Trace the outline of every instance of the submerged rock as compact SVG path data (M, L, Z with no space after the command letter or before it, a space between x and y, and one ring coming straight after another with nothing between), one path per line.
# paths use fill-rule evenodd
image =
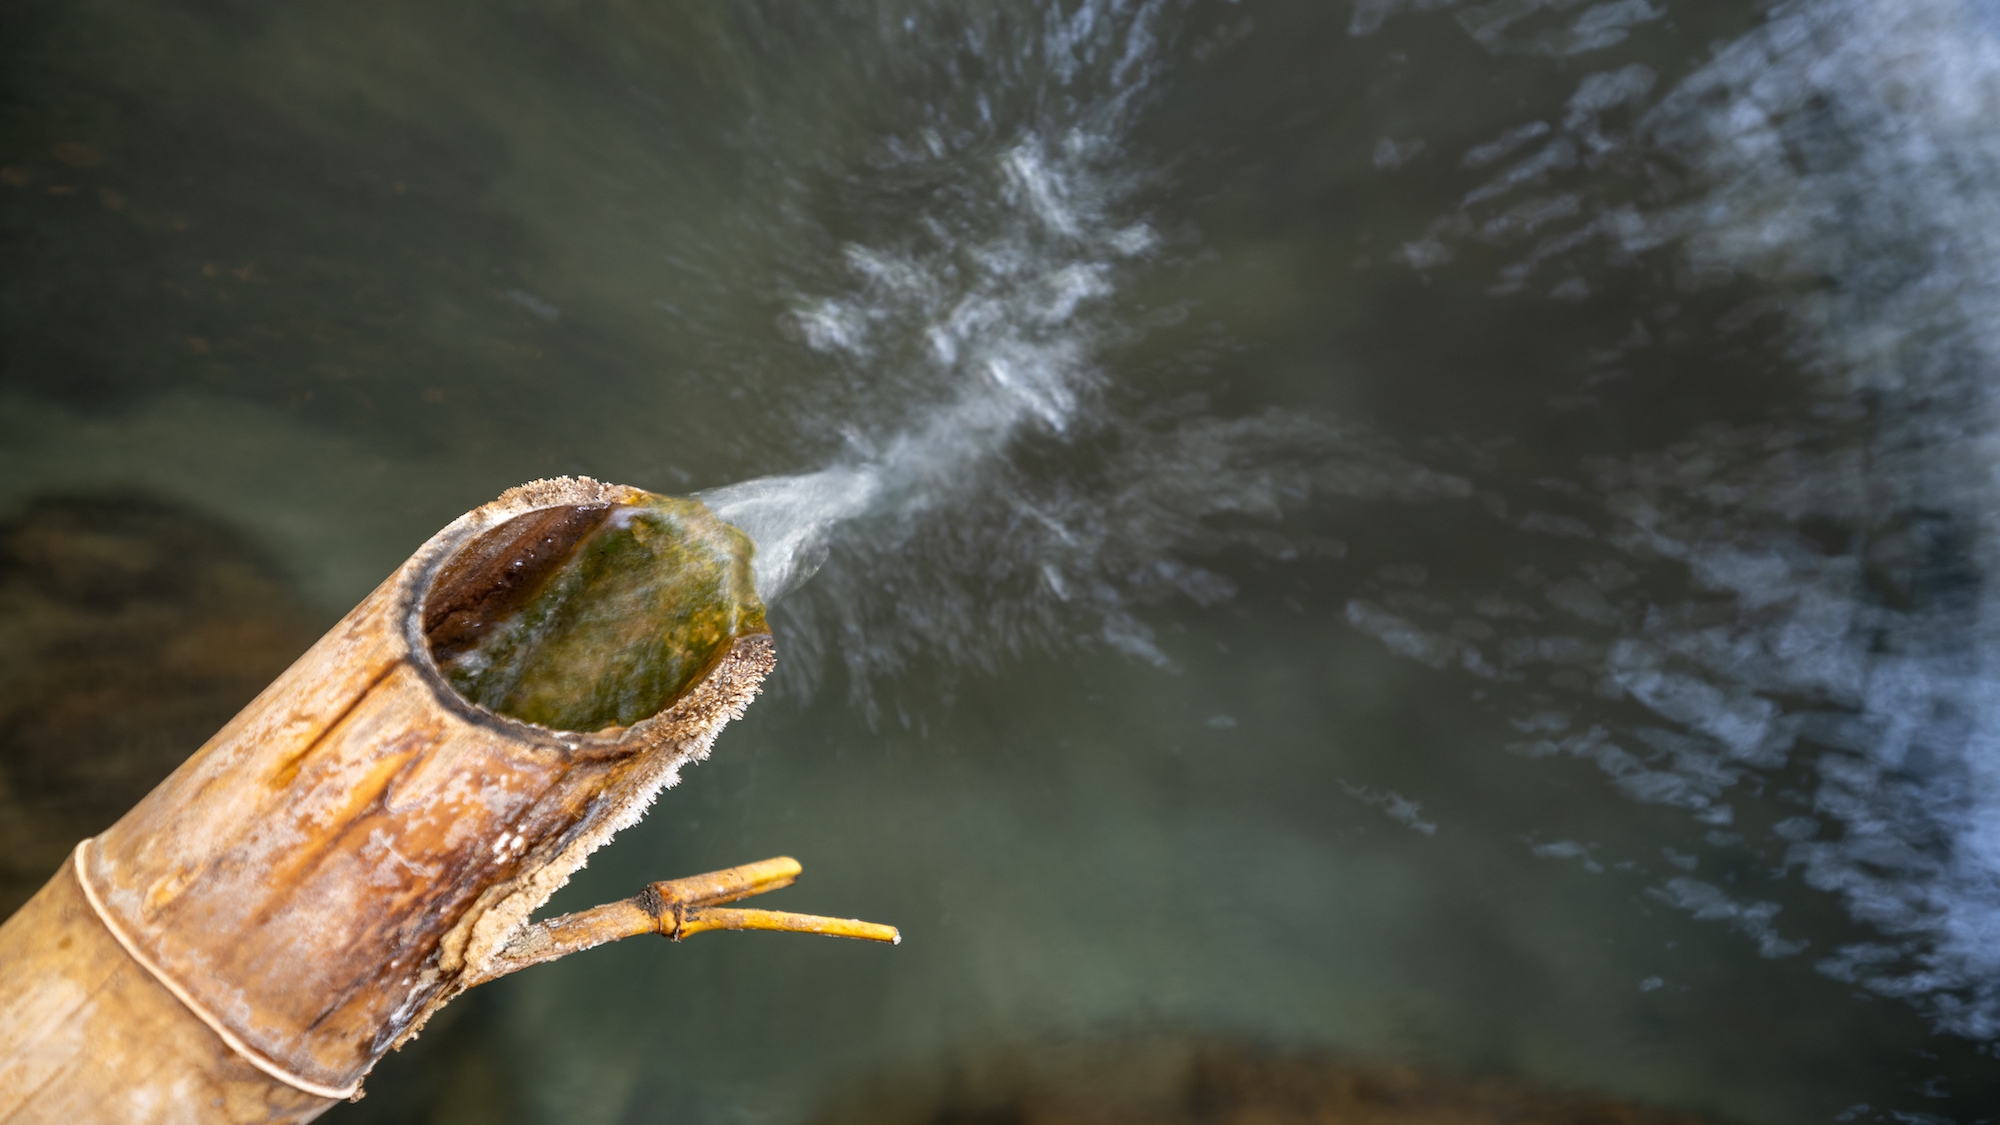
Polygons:
M140 494L40 498L0 525L0 918L10 914L47 879L80 839L103 830L192 753L312 642L320 623L279 570L232 528L190 508Z
M767 629L749 565L755 547L744 533L720 520L702 502L638 493L635 503L569 505L527 514L498 527L456 557L434 585L423 613L426 636L441 669L463 696L493 711L557 730L590 731L631 725L665 710L727 653L737 637Z
M1708 1125L1708 1119L1600 1095L1546 1088L1512 1079L1464 1076L1403 1064L1369 1062L1324 1052L1277 1050L1229 1040L1144 1036L1131 1039L1058 1044L956 1059L925 1070L887 1072L814 1118L815 1125L1188 1125Z

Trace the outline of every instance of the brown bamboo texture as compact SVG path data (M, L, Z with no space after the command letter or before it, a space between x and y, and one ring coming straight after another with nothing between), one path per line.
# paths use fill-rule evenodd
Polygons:
M631 931L683 934L736 925L820 929L710 912L714 903L788 883L798 867L787 859L722 873L721 897L664 883L583 922L525 923L588 855L641 813L753 698L775 659L768 631L747 632L668 710L628 727L581 734L537 727L474 706L455 692L431 659L423 629L425 596L493 539L487 534L520 517L644 495L586 479L559 478L517 488L444 528L123 819L92 840L0 931L0 1123L304 1122L357 1092L369 1067L463 989L541 960L547 942L580 949Z

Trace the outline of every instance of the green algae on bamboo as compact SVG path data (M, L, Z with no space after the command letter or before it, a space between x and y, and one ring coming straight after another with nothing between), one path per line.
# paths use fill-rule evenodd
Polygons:
M703 503L634 491L626 502L573 505L533 512L502 525L462 552L439 576L427 601L424 626L433 657L450 682L466 698L496 712L556 730L589 731L632 725L669 708L744 634L766 631L763 606L752 584L750 561L755 547L745 534L717 518Z

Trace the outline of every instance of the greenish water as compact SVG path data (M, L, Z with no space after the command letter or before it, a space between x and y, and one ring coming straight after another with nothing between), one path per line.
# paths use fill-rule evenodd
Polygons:
M629 895L648 881L789 853L807 874L765 905L896 923L900 948L735 934L608 947L483 988L372 1077L370 1098L327 1119L420 1120L439 1103L523 1122L801 1122L870 1076L1025 1043L1149 1032L1247 1039L1592 1089L1751 1123L1990 1121L2000 1098L2000 728L1993 657L1995 285L2000 22L1972 0L1236 3L933 5L929 4L10 5L0 15L0 505L83 488L142 488L221 517L273 556L330 622L442 524L521 480L576 471L673 495L704 490L795 566L771 612L781 666L768 697L552 904L566 910Z
M740 636L766 632L763 606L751 586L753 543L696 502L642 494L625 504L565 506L553 520L536 513L508 522L464 550L480 561L461 581L446 568L425 594L425 632L433 658L460 694L486 708L556 730L591 731L633 724L664 712L723 657ZM453 605L453 588L467 592Z

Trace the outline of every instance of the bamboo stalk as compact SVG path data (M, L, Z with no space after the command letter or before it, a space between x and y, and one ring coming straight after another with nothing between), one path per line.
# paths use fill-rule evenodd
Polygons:
M736 601L701 624L722 629L712 661L664 710L627 725L584 732L536 726L472 703L455 690L432 653L472 635L519 594L517 577L603 521L603 510L659 500L637 490L566 477L519 487L447 526L115 826L78 846L71 863L0 929L0 1123L304 1122L358 1091L367 1070L467 986L631 933L747 927L879 937L865 924L712 907L790 883L799 865L783 859L655 885L634 899L531 926L526 920L596 848L637 818L753 699L775 656L749 577L747 542L697 505L679 506L693 546L690 565L721 567L710 583Z

